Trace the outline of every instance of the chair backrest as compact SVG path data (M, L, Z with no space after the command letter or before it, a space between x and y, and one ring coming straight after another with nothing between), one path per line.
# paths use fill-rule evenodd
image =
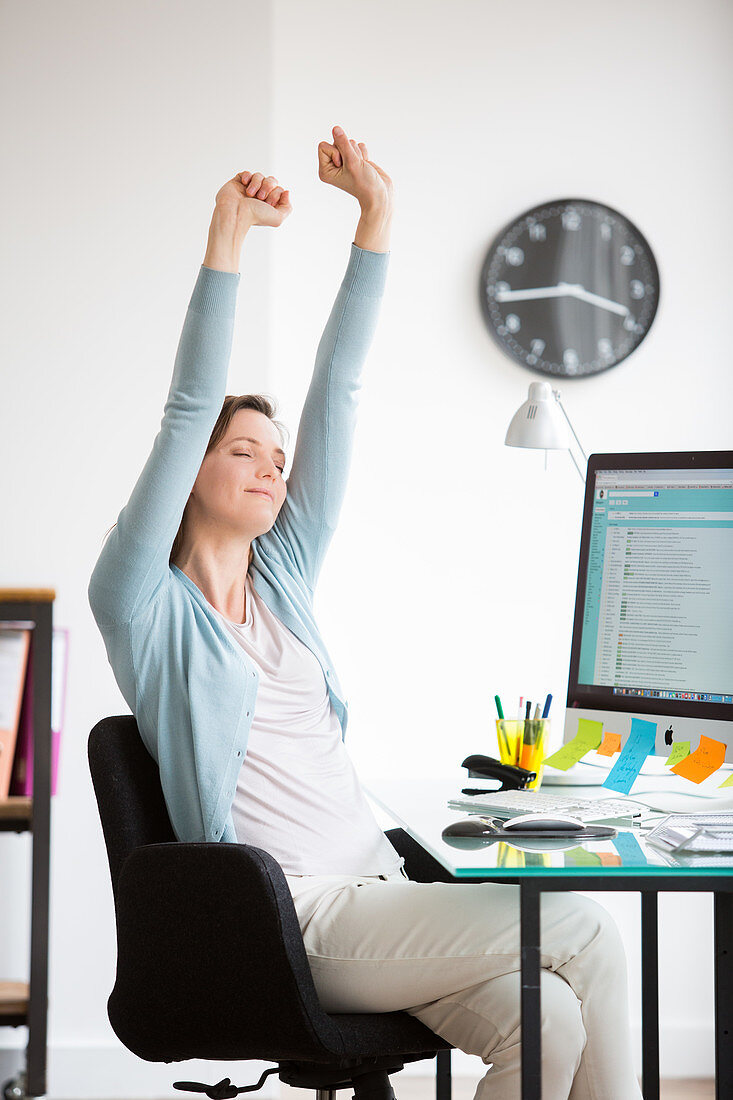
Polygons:
M108 854L113 889L116 898L118 877L125 859L133 849L144 845L175 841L160 783L158 766L145 747L133 715L121 715L103 718L92 729L88 742L88 760Z

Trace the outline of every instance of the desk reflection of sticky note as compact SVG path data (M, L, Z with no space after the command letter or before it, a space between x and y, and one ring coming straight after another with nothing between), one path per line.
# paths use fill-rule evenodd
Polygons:
M701 734L699 746L696 750L671 769L676 774L699 784L720 768L725 758L726 744Z
M672 767L690 754L690 741L680 741L673 744L672 749L666 761L666 766Z
M606 732L603 737L603 741L597 751L599 755L611 756L616 752L621 751L621 735L616 733Z
M724 787L733 787L733 771L720 785L719 783L719 788Z
M624 794L628 794L647 756L654 751L656 735L656 723L632 717L631 724L631 731L617 760L603 784L603 786Z
M631 831L620 830L612 842L623 862L626 866L643 865L647 865L648 861L635 835Z
M578 731L574 737L549 757L544 760L544 765L566 771L590 751L598 748L601 743L604 723L581 718L578 722Z

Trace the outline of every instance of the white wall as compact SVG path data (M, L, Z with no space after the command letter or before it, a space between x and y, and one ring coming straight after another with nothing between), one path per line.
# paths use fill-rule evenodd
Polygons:
M55 620L71 629L68 698L58 796L53 800L49 1014L49 1096L55 1098L181 1096L170 1087L177 1077L215 1072L213 1067L147 1065L122 1048L106 1018L106 1001L115 979L115 930L109 874L86 758L88 732L102 716L128 712L113 677L85 592L105 534L127 499L159 429L184 316L203 259L215 193L235 172L272 161L272 9L253 0L218 0L208 8L194 0L176 3L10 0L0 7L0 126L5 154L0 182L3 390L0 405L0 467L13 473L2 481L2 586L50 586L56 588ZM253 278L243 274L229 380L232 393L265 387L270 366L266 314L269 248L266 237L253 232L246 242ZM0 844L0 976L27 978L30 837L2 835ZM28 1032L0 1028L0 1084L10 1076Z
M397 201L387 291L364 379L349 493L319 586L317 608L322 629L350 701L349 749L363 775L390 766L413 774L455 767L468 752L490 751L495 691L508 699L554 693L555 735L560 736L567 679L582 505L581 484L567 455L551 454L546 475L541 454L503 447L508 422L537 376L504 357L486 331L478 305L478 278L488 245L506 222L545 199L577 194L625 212L649 240L660 266L661 301L651 333L634 355L599 377L562 381L558 388L587 452L729 447L731 399L728 288L733 225L727 215L733 161L730 47L733 11L726 3L645 2L425 2L321 2L315 19L312 6L280 0L275 4L274 161L279 178L292 188L295 213L275 241L271 309L273 387L294 426L306 390L315 348L347 261L357 215L349 196L325 188L317 178L315 148L339 122L394 179ZM666 1075L713 1074L711 898L674 894L660 899L662 1066ZM598 894L622 926L629 953L632 1022L639 1033L638 896ZM680 965L680 944L694 956Z
M86 763L87 734L100 716L125 712L85 595L103 537L127 499L158 430L185 311L203 256L213 197L222 182L244 168L272 173L293 193L294 213L280 232L254 231L246 240L228 392L274 392L293 441L316 347L346 266L357 217L353 200L318 181L316 148L338 122L391 174L398 192L388 287L365 377L349 492L318 592L319 621L350 701L349 749L363 774L383 766L428 773L489 745L492 694L555 694L558 727L566 683L581 506L580 482L566 455L552 455L546 476L539 456L502 447L506 425L536 376L503 357L483 326L477 302L480 267L488 244L506 221L543 199L574 193L617 207L637 224L655 249L663 285L652 334L631 358L597 378L562 382L563 398L587 451L730 447L724 421L731 396L726 290L733 229L726 210L733 153L728 55L733 12L723 0L586 3L331 2L93 3L7 0L0 10L0 120L7 155L1 180L3 400L0 404L0 461L13 475L2 482L2 584L55 586L57 623L71 627L70 680L59 794L53 804L49 1097L171 1096L177 1068L142 1063L121 1048L106 1020L106 1000L114 978L114 924L107 865ZM662 896L662 1064L665 1075L713 1073L710 907L708 896ZM29 837L0 839L0 976L23 978L27 964ZM616 915L629 947L632 1022L638 1022L637 897L597 895ZM0 1082L18 1065L26 1029L0 1029ZM240 1083L255 1077L254 1066L222 1067ZM530 516L537 538L522 538Z

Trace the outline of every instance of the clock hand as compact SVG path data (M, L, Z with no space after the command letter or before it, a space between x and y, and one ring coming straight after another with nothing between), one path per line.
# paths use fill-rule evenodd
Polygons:
M559 284L566 287L566 293L578 299L608 310L623 316L627 316L630 312L629 308L609 299L585 290L580 284Z
M562 282L555 286L503 291L496 291L495 296L496 300L501 302L569 296L609 310L622 316L628 315L631 311L625 306L606 298L588 291L579 284L570 284Z
M569 284L561 283L556 286L520 289L518 290L497 291L494 298L498 301L516 301L530 299L538 299L565 296L572 292L572 288L569 289Z

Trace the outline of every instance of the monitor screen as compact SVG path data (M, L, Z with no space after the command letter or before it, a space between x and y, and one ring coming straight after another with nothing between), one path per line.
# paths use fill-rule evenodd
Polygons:
M598 708L605 711L733 720L733 452L692 452L671 454L592 455L588 465L567 707Z

